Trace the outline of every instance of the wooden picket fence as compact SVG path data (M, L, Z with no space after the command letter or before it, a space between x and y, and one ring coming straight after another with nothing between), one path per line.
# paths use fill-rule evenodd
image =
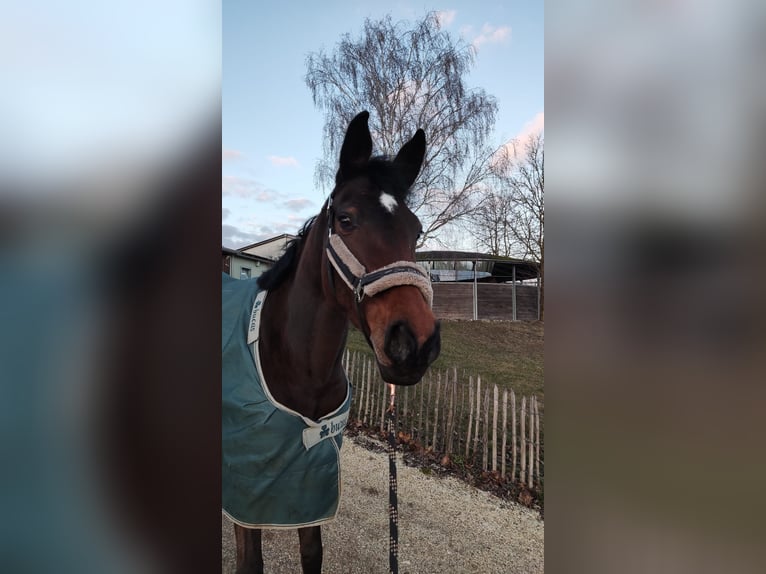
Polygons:
M459 378L457 368L440 371L429 370L419 384L411 387L397 387L396 403L398 432L403 433L426 448L443 455L448 455L452 461L480 465L482 470L498 473L500 477L526 486L530 489L541 487L544 470L541 430L543 403L534 396L517 398L513 390L499 389L497 385L482 385L481 376L463 375ZM347 375L355 390L349 419L383 432L389 400L388 386L381 379L374 361L368 354L346 352L343 359Z

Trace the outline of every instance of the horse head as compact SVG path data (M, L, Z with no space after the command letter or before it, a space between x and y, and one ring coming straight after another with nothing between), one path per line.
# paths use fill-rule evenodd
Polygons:
M409 385L417 383L440 352L440 326L431 309L432 293L429 275L415 261L416 242L422 230L421 223L407 205L409 191L421 169L426 147L425 134L421 129L401 148L393 160L383 157L372 157L372 140L368 125L369 112L362 112L351 121L342 145L336 183L326 207L328 226L326 253L328 261L328 284L340 306L345 310L353 324L363 333L374 352L383 379L392 384Z

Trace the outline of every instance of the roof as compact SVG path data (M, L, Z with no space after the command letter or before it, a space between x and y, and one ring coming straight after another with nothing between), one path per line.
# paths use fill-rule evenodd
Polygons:
M222 253L225 255L229 255L238 257L244 259L261 262L273 265L274 261L268 258L254 255L247 253L242 252L239 250L228 248L222 245Z
M286 239L287 240L291 240L296 238L296 235L285 233L280 235L276 236L251 244L241 247L238 251L242 251L250 249L280 240Z
M419 260L484 260L503 261L519 263L528 263L533 264L533 262L507 257L476 252L470 252L446 250L422 251L416 252L416 259Z
M475 252L445 251L422 251L416 252L416 261L488 261L493 262L492 269L492 277L503 280L510 280L513 276L515 267L515 275L517 280L535 279L538 274L538 264L532 261Z

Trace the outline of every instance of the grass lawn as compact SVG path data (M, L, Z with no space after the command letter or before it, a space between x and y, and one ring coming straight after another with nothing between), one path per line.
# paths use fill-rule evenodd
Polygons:
M497 384L499 388L513 389L517 394L529 395L536 394L540 399L544 399L544 324L540 322L484 321L455 321L441 320L442 343L440 356L431 368L441 370L457 366L459 378L481 375L483 384ZM352 351L372 353L361 333L352 327L349 334L348 348Z

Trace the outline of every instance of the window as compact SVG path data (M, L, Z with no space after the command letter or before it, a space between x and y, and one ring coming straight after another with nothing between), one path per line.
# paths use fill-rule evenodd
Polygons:
M477 267L476 267L478 272L484 272L488 273L492 271L492 269L494 262L489 260L477 261Z
M240 270L240 279L249 279L251 276L251 269L247 267L242 267Z

